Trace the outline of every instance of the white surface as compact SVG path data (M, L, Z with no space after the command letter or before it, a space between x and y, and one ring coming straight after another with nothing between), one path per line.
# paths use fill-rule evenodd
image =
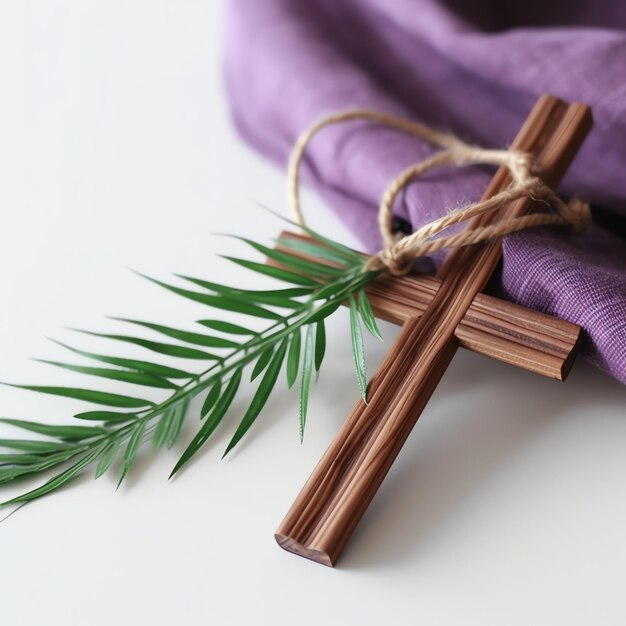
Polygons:
M297 439L297 394L279 390L239 450L224 462L219 458L246 398L239 400L230 421L180 477L168 484L166 476L197 423L191 419L178 449L156 456L146 451L124 488L115 493L113 475L94 482L88 478L25 508L0 525L0 619L3 626L142 624L477 624L623 624L626 620L626 441L625 388L580 362L565 386L468 353L459 353L334 571L282 552L272 540L275 528L357 397L344 312L329 327L329 356L314 394L304 446ZM163 278L174 271L227 280L253 280L214 258L215 251L235 251L236 243L211 237L212 232L237 232L269 241L281 224L253 204L254 200L284 211L284 176L248 151L231 129L221 83L220 52L221 17L216 2L76 1L34 2L4 0L0 5L0 205L2 209L0 344L0 380L37 383L69 383L68 374L28 360L63 356L44 336L73 339L66 325L103 330L119 328L103 315L133 316L177 325L197 320L199 309L133 276L128 266ZM0 406L5 415L36 419L63 419L76 404L2 387ZM351 240L322 206L308 197L307 212L319 229ZM386 346L369 343L370 372L397 331L385 325Z

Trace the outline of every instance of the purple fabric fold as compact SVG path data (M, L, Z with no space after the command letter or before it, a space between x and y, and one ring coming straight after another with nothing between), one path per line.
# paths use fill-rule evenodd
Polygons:
M553 2L504 3L491 0L232 0L227 3L226 73L235 124L245 138L261 152L283 166L298 134L326 114L359 106L412 117L486 147L505 147L514 137L536 99L544 91L592 106L595 127L558 191L568 196L575 193L626 217L626 6L621 0ZM581 237L544 229L505 238L502 269L491 288L515 302L554 314L581 325L585 331L584 353L592 362L626 384L626 228L615 218L610 228L596 223ZM304 176L372 252L380 246L376 217L377 204L386 186L402 169L432 153L432 148L416 139L370 123L352 122L326 129L312 141L303 170ZM482 194L492 172L475 167L433 172L408 186L394 210L415 228Z

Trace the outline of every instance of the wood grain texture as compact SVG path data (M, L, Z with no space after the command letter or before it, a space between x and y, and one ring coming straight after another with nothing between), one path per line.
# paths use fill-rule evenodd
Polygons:
M443 281L421 318L411 318L404 325L398 339L370 383L368 391L369 404L358 402L275 533L276 540L283 548L326 565L334 565L351 534L377 490L456 351L458 344L455 333L479 291L483 289L500 257L500 241L490 241L482 244L452 251L437 276ZM588 107L577 104L569 105L551 96L542 96L534 108L512 146L532 153L536 156L544 181L553 187L557 185L592 124ZM530 209L530 202L523 198L502 209L496 219L520 215ZM508 171L499 169L483 197L490 197L509 184ZM487 223L488 217L482 217L477 223Z
M461 347L548 377L563 381L570 371L581 332L580 327L567 321L480 293L475 298L455 331L455 335ZM409 319L421 317L432 301L441 284L441 279L431 276L411 274L401 277L381 276L365 288L376 317L401 325ZM313 241L309 237L283 230L279 240L294 239ZM324 264L323 259L299 252L297 256ZM279 244L277 248L294 254L293 250ZM268 258L268 263L280 265Z

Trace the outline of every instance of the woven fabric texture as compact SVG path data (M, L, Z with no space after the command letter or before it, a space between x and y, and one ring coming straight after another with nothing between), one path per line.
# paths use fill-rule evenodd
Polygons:
M580 324L585 332L583 352L590 361L626 384L626 4L621 0L505 3L491 0L232 0L227 3L226 76L235 124L243 136L262 153L283 166L299 133L328 113L359 107L409 116L485 147L507 147L539 95L547 91L569 101L583 101L593 108L594 128L558 191L565 196L577 193L603 209L595 223L582 237L545 229L506 237L501 268L489 288L511 300ZM311 143L303 169L304 183L311 183L372 253L381 247L376 219L377 205L388 183L407 166L428 156L433 148L412 137L368 123L352 122L325 130ZM394 211L415 228L468 201L478 199L493 173L484 168L435 171L408 186Z

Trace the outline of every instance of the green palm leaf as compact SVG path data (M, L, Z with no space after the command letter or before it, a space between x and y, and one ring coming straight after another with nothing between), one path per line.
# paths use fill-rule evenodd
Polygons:
M183 342L213 348L236 348L239 344L236 342L218 337L210 336L199 333L185 331L157 324L122 318L112 318L117 320L147 328L159 333L165 335Z
M214 406L219 398L221 393L221 380L217 379L213 384L206 397L202 407L200 415L201 419L205 417Z
M299 329L293 334L289 348L287 363L287 377L288 387L291 388L297 378L300 358L301 342L301 334Z
M139 420L134 426L127 444L123 459L120 478L117 487L119 487L130 469L138 452L142 437L146 428L147 424L146 420Z
M278 244L284 247L311 257L323 259L344 268L347 264L346 256L340 252L330 247L314 241L308 241L303 239L288 237L280 237L277 241Z
M298 285L313 286L317 284L314 280L301 274L280 268L238 258L229 256L222 257L236 264L253 271L273 278Z
M360 253L336 241L324 236L305 225L297 225L307 234L316 241L343 255L350 264L362 266L365 262L366 258Z
M169 426L169 424L173 417L175 412L175 407L169 407L160 418L153 435L152 440L152 445L155 450L159 450L165 441L166 436Z
M37 392L52 395L75 399L100 405L117 407L122 408L141 408L155 405L151 401L119 394L86 389L69 387L47 386L19 385L9 384L13 387Z
M109 468L116 457L119 450L120 444L119 439L113 439L104 449L96 467L95 477L96 479L103 475Z
M82 330L76 331L86 334L122 342L130 343L164 355L180 358L196 360L218 360L221 358L216 355L188 347L165 343L152 341L125 335L100 333Z
M174 409L172 418L169 422L165 437L166 448L171 449L178 439L180 435L183 421L187 411L188 403L186 400L182 400Z
M261 290L254 290L232 287L184 275L177 274L176 276L191 283L210 291L231 297L244 298L249 301L262 302L267 298L269 303L274 299L289 299L312 294L313 287L295 287L269 290L265 289Z
M101 446L87 454L80 460L57 476L49 480L42 486L14 499L1 503L4 505L16 504L36 499L60 487L76 476L83 468L90 464L99 456L104 448Z
M280 315L270 310L237 298L218 295L213 295L184 289L147 277L150 281L176 294L199 303L215 308L248 315L259 318L270 319L276 320L281 319Z
M170 475L170 478L180 470L195 454L205 443L217 427L226 413L232 402L239 387L241 379L241 369L237 369L231 378L225 390L210 415L204 423L200 430L191 442L180 458Z
M157 400L81 387L20 385L14 387L96 404L96 408L74 414L82 425L54 425L34 421L3 419L0 423L17 427L48 439L0 439L0 473L0 485L61 467L61 472L39 487L9 502L22 502L44 495L62 486L91 463L98 478L121 456L119 485L131 469L143 442L151 439L154 448L172 447L180 437L190 401L197 395L204 394L198 431L171 472L173 476L197 453L226 416L239 389L244 367L252 365L251 380L259 379L257 389L227 447L225 456L238 444L255 422L272 392L284 363L289 388L300 375L300 435L302 439L306 422L312 372L320 368L326 349L325 319L349 299L354 355L360 389L365 394L365 373L360 321L374 334L377 329L371 308L361 291L378 273L363 271L364 257L344 246L305 231L317 238L312 241L280 239L282 249L275 250L248 240L243 242L281 266L276 267L233 257L226 258L254 272L292 284L282 289L241 289L187 276L177 277L196 286L196 291L148 278L152 282L178 296L210 308L264 320L266 327L258 330L225 320L200 319L201 331L184 330L167 325L124 318L115 318L170 338L168 343L131 335L79 331L105 340L142 347L156 355L150 360L95 353L57 343L78 356L107 366L95 366L44 360L48 364L86 376L144 387L147 394L158 388L163 399ZM159 355L202 363L200 371L188 371L159 362Z
M0 469L0 484L6 484L16 479L26 477L33 474L39 474L46 471L63 464L80 454L90 449L88 445L77 448L74 445L69 448L55 453L47 454L42 461L35 462L17 467L11 466ZM103 445L98 442L98 446Z
M248 409L234 435L227 447L224 457L234 448L254 422L265 404L275 384L286 353L287 343L287 337L281 343L268 366L255 395Z
M220 320L198 320L198 323L210 329L229 334L249 336L258 334L257 332L232 323L227 322Z
M100 368L76 365L53 361L39 359L36 361L79 373L92 376L115 380L137 385L166 389L176 389L178 386L168 380L158 376L135 371L120 370L107 368Z
M252 381L256 379L264 370L269 364L273 354L275 346L271 345L262 351L257 360L252 372L250 380Z
M364 290L358 292L357 301L358 310L364 323L368 330L373 336L382 341L382 336L378 328L376 320L372 309Z
M315 329L313 325L309 324L306 329L304 354L302 370L302 377L300 395L299 430L300 441L302 442L303 440L307 414L310 389L311 376L312 372L314 356L314 339Z
M57 476L51 479L39 488L30 491L23 495L3 503L3 505L15 504L29 501L40 497L60 487L76 476L82 469L93 462L100 454L104 450L102 445L86 455L80 460Z
M46 457L32 454L23 453L21 454L0 454L0 466L29 465L43 461Z
M304 287L288 288L277 290L238 290L229 288L199 279L186 276L178 276L196 285L220 295L246 303L252 302L258 304L266 304L274 307L290 309L298 309L302 304L293 298L312 294L312 287Z
M323 319L316 322L314 363L316 371L319 371L325 354L326 346L326 336L324 319Z
M95 411L88 411L75 414L74 417L78 419L90 421L100 421L114 423L125 423L137 417L137 413L130 413L99 410Z
M57 344L74 353L89 359L94 360L127 369L148 374L159 378L172 379L185 379L194 378L194 375L179 369L170 367L141 360L116 357L97 354L76 349L66 344L53 340Z
M274 260L285 266L292 268L298 272L320 279L326 279L331 276L337 276L341 273L341 269L336 268L311 260L301 258L290 253L268 247L245 238L236 238L246 243L266 257Z
M355 368L356 375L361 396L364 402L367 402L367 381L365 367L364 352L362 334L358 314L356 302L352 294L349 299L350 305L350 319L352 344Z
M52 441L27 440L13 439L8 439L4 438L0 440L0 448L7 448L15 450L20 450L26 452L40 454L47 454L72 449L76 446L71 443Z
M30 421L5 418L0 418L0 423L5 423L32 432L69 441L79 441L108 433L107 429L99 427L91 426L54 425Z

